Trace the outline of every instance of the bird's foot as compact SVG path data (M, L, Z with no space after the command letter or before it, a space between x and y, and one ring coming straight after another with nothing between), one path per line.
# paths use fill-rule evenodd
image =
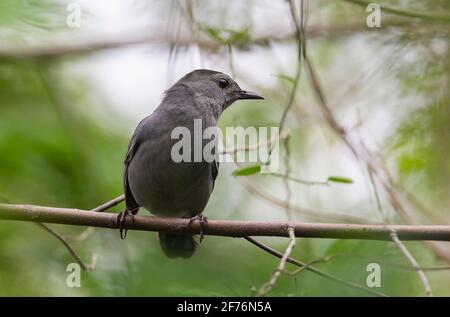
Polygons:
M122 240L126 238L127 234L127 230L128 229L124 228L125 219L128 215L134 222L134 215L133 211L127 208L119 213L116 220L117 227L119 228L120 236Z
M198 214L190 218L189 223L190 226L191 224L191 223L197 220L199 221L200 229L200 241L201 243L204 237L206 227L205 227L208 221L206 216L203 216L202 214Z

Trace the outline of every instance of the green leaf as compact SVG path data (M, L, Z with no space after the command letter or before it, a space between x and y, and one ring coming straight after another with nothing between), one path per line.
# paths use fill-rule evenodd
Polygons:
M260 164L256 164L256 165L247 166L236 170L231 174L234 176L247 176L255 174L260 172L261 170L261 166Z
M245 45L250 39L249 28L245 28L241 30L235 31L237 30L226 29L218 27L208 25L200 26L200 30L210 37L216 41L225 45Z
M237 31L231 30L227 30L228 33L227 44L236 44L240 43L243 44L249 41L250 40L249 29L248 28L241 30Z
M221 43L226 43L226 40L222 34L221 29L210 26L206 26L202 28L203 31L213 39Z
M327 182L332 182L341 183L350 184L354 182L351 178L344 177L340 176L329 176L327 180L329 181Z

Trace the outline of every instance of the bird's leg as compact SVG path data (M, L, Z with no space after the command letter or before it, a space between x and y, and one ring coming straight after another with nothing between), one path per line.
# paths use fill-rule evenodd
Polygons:
M200 221L199 222L200 228L200 243L203 240L206 227L205 229L205 227L208 221L206 216L204 216L200 213L190 218L189 223L189 225L196 220Z
M117 227L118 227L120 232L120 236L122 240L126 238L127 234L127 230L128 229L124 228L124 222L126 217L129 216L131 217L132 221L134 221L134 216L137 212L137 208L132 210L128 208L124 209L126 210L120 212L117 217L116 220Z

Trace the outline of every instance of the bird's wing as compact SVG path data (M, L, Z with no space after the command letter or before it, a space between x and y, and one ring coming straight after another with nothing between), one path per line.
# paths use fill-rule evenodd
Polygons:
M126 207L131 210L138 208L139 206L134 197L129 186L128 175L129 166L142 141L141 138L142 134L140 133L144 122L146 118L140 122L137 127L130 141L124 162L124 169L123 182L125 198Z
M218 175L219 167L219 162L216 160L215 159L212 163L211 168L212 166L212 173L213 187L212 187L214 190L215 181Z

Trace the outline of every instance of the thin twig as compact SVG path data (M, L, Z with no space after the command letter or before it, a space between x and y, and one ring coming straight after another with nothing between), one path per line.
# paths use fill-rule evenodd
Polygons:
M95 229L92 227L88 227L79 234L75 235L64 235L65 239L69 241L83 241L85 240L95 232Z
M299 25L297 19L295 10L295 6L293 0L289 0L291 16L293 23L295 27L295 31L296 37L298 54L297 60L296 71L293 86L290 93L288 101L283 111L279 124L280 131L283 130L287 115L294 102L300 80L302 59L303 55L304 42L303 33L304 28L303 13L302 7L303 5L303 0L301 6L301 13L302 17Z
M242 178L242 183L248 192L273 204L291 212L296 212L313 219L332 220L340 220L344 222L357 223L368 223L367 219L343 214L325 212L320 210L301 207L289 204L275 196L273 196L257 188L247 177ZM277 136L273 136L269 141L265 142L262 141L254 145L238 148L239 147L229 150L221 152L231 154L231 157L238 168L242 167L236 159L237 152L255 150L262 146L270 146L273 142L277 141ZM280 134L280 139L287 139L289 135L288 131Z
M288 207L285 202L285 201L259 188L255 185L246 177L241 177L242 183L246 190L257 197L262 199L272 204L284 209L288 208L292 211L311 219L331 221L337 221L351 223L374 223L376 222L369 219L360 217L347 214L335 212L329 212L317 209L303 207L291 204Z
M262 286L260 290L257 295L258 296L264 296L273 289L274 285L275 286L278 279L282 272L284 272L287 260L290 256L292 253L293 248L295 247L296 239L293 228L289 226L288 231L288 232L290 240L288 245L283 255L277 268L273 273L269 281L269 282Z
M399 238L395 230L396 229L392 229L391 236L392 239L397 245L413 267L418 274L422 283L424 286L426 294L428 297L432 297L432 290L429 282L428 279L423 271L415 259Z
M231 77L233 78L234 81L236 78L236 71L234 65L233 53L233 49L231 43L228 43L227 47L228 51L228 56L229 68L231 73Z
M90 211L95 212L103 212L117 205L126 199L124 195L121 195L117 197L95 208Z
M306 50L304 52L304 61L309 74L311 84L318 100L318 103L328 124L343 141L357 160L364 163L367 170L375 176L388 194L391 204L396 212L400 215L405 222L409 224L417 224L417 222L410 211L403 203L400 197L400 194L390 179L387 169L379 163L377 164L373 162L374 159L366 147L363 142L356 142L351 138L349 136L345 128L338 123L331 109L328 105L323 91L313 65L309 59ZM440 255L442 251L435 246L435 244L429 244L436 255Z
M289 204L275 196L269 194L259 189L247 178L243 176L242 183L248 192L273 204L291 212L293 211L313 219L332 220L340 220L344 222L357 223L369 223L367 219L349 215L327 212L315 209L301 207ZM221 152L231 154L231 157L238 168L242 167L236 159L236 155L238 151L246 151L258 149L259 146L269 146L278 139L275 135L269 142L260 142L254 145L238 148ZM287 139L289 135L288 131L279 135L281 140Z
M315 181L305 180L290 176L291 175L285 174L275 173L271 173L268 175L283 178L300 184L307 185L316 185L325 186L329 186L332 184L328 181Z
M300 26L296 19L295 6L293 0L289 0L291 12L292 20L295 26L296 34L297 38L298 52L297 65L295 79L288 102L283 112L279 125L280 132L284 129L285 122L289 111L293 106L300 80L302 67L302 63L303 51L305 47L306 39L304 31L305 28L304 7L306 1L300 0ZM285 167L286 171L283 179L283 183L286 191L285 206L286 204L285 210L289 221L292 219L290 204L292 193L288 179L291 173L290 162L290 155L289 138L287 138L283 141L285 148ZM272 146L269 152L271 155Z
M286 190L285 205L286 205L285 209L288 220L292 220L291 210L290 206L291 202L292 193L288 179L289 176L291 172L290 163L290 155L289 138L286 138L284 142L286 152L285 157L285 169L286 167L285 177L283 177L283 180L284 186Z
M93 212L103 212L117 205L126 199L124 195L121 195L103 204L98 206L90 211ZM95 230L94 228L90 227L88 227L81 233L77 235L69 235L71 236L66 235L64 236L67 240L76 241L83 241L89 237Z
M340 254L335 254L322 257L316 259L307 263L312 264L325 263L335 259L342 258L354 258L377 263L397 269L411 271L416 271L411 265L406 265L385 261L381 260L377 258L364 256L348 253L342 253ZM450 266L431 266L429 267L420 267L424 271L432 272L445 271L450 270ZM285 272L288 274L294 274L295 272Z
M304 263L289 256L286 261L297 266L301 267L305 267L305 269L311 272L328 279L351 288L358 290L363 291L372 295L384 297L388 296L384 294L359 285L336 277L320 270L312 266L308 266ZM268 246L261 242L260 242L249 236L245 236L244 238L251 243L261 249L281 259L284 255L282 253Z
M95 269L97 261L97 255L95 254L92 255L92 262L88 264L85 264L81 258L77 253L70 245L64 237L53 229L42 223L37 222L36 224L43 228L44 229L58 239L67 249L73 257L83 270L91 270Z
M312 85L319 101L319 104L326 120L330 126L342 139L354 155L356 159L364 163L372 180L374 175L382 182L384 188L388 193L392 204L395 210L401 215L410 223L414 221L411 214L403 206L397 196L397 192L388 184L382 175L387 175L379 169L372 162L369 154L364 144L360 143L354 143L349 137L346 130L339 124L330 108L329 107L313 66L305 52L304 60L308 69ZM416 260L411 261L412 256L400 240L396 233L392 231L392 226L389 225L390 235L393 240L415 268L418 267ZM425 288L427 295L431 294L429 283L423 271L418 271L421 280ZM383 218L387 220L382 211L375 183L373 182L376 197L379 210Z
M411 264L416 272L417 272L422 283L425 289L426 295L430 297L432 296L432 292L430 284L423 270L421 269L416 260L410 252L398 237L398 236L394 228L391 227L389 220L384 213L382 206L380 197L378 192L377 185L374 178L373 172L368 168L369 177L374 193L376 200L378 210L387 225L386 227L390 230L390 235L393 241L398 247L403 254Z
M92 262L89 264L85 264L82 260L81 258L71 246L68 242L67 240L79 240L77 239L73 239L76 237L65 237L57 232L53 229L46 225L42 223L37 222L36 224L47 231L48 232L59 240L69 252L77 262L84 270L92 270L95 268L97 260L97 255L93 254L92 258ZM89 227L82 233L86 235L88 230L89 230L93 231L94 229L90 227ZM1 197L0 197L3 200L9 203L11 202L5 198ZM82 240L86 239L87 235L86 237Z
M434 21L441 22L450 22L450 12L440 11L442 12L423 12L407 10L388 6L379 4L381 11L386 12L404 17L415 18ZM344 1L356 4L362 6L366 7L373 2L366 0L344 0Z
M230 149L224 149L219 153L223 155L228 154L233 156L239 152L242 152L255 151L262 147L269 147L281 140L283 140L289 137L289 132L286 130L280 131L280 133L271 137L271 139L267 140L263 140L255 144L252 144L247 146L243 146L237 147Z

